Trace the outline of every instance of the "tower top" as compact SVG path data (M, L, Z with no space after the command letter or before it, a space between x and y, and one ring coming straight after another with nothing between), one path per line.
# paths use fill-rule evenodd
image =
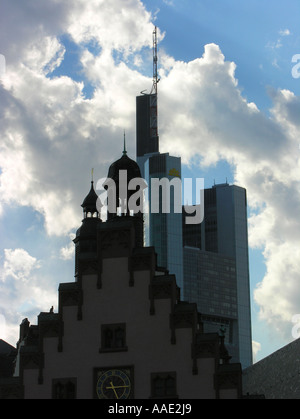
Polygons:
M85 198L81 206L82 206L84 214L84 218L99 218L100 216L99 212L97 208L97 202L98 196L94 189L94 182L92 179L91 183L91 187L90 191L86 197Z
M159 81L158 76L158 66L157 47L157 28L155 25L155 28L153 32L153 84L151 92L151 94L157 94L157 86Z
M124 144L123 151L123 155L127 155L126 144L126 138L125 129L124 131Z

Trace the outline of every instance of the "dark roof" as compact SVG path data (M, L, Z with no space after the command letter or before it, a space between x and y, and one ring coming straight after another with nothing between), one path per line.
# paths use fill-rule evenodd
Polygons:
M93 209L97 212L97 208L96 204L98 197L94 189L93 183L95 182L91 181L91 187L90 191L86 197L85 198L81 206L85 209L88 210Z
M38 321L39 323L45 321L47 322L52 321L57 321L59 318L59 314L57 313L45 312L41 312L38 316Z
M59 291L69 291L78 290L79 286L77 282L72 282L68 283L60 283L59 286Z
M11 353L12 351L16 351L16 348L4 341L5 340L0 339L0 354L3 355L7 355Z
M135 161L128 157L126 152L124 150L122 157L113 163L111 165L108 172L108 178L113 179L117 184L119 181L119 171L122 170L126 170L127 172L127 180L129 181L132 179L141 177L141 174L140 169L138 165Z
M0 340L0 377L3 378L10 377L13 375L14 367L14 361L16 356L17 350L11 345L1 339Z

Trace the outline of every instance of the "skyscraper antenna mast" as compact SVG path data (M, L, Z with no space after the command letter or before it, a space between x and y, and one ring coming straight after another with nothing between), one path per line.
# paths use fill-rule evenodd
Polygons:
M158 76L158 66L157 47L157 28L155 25L155 28L153 32L153 85L152 89L151 94L157 94L157 86L159 81Z
M153 84L151 92L149 96L150 108L150 138L158 138L158 121L157 98L157 85L159 81L158 75L158 71L157 44L157 28L156 25L153 34Z

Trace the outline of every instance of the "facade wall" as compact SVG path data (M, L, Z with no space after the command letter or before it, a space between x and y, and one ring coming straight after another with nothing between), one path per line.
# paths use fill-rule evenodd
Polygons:
M45 366L43 374L45 383L41 386L37 384L38 371L26 370L24 376L24 380L27 397L42 398L51 397L52 379L72 377L77 377L77 392L78 398L92 398L94 390L93 374L94 368L107 367L120 367L130 365L134 365L134 378L135 386L134 393L136 398L149 398L151 394L151 373L172 371L176 370L178 387L178 393L181 398L215 397L213 382L215 363L215 359L205 359L198 363L199 373L196 377L192 375L191 344L192 338L192 329L181 329L176 332L177 345L170 345L170 326L169 322L170 308L170 300L158 300L155 305L155 315L150 316L148 292L149 280L149 272L139 272L135 274L135 287L128 287L129 274L121 274L127 271L128 261L126 257L112 260L106 259L103 266L103 288L97 291L95 274L83 277L83 290L85 303L83 307L83 321L77 321L77 313L75 307L64 307L64 327L63 352L57 352L58 339L56 337L44 339ZM126 323L126 341L129 351L98 354L101 346L101 324Z
M237 328L238 322L236 271L235 259L212 252L206 252L196 248L188 247L184 247L184 259L185 295L186 301L196 301L198 310L201 314L205 332L212 333L219 333L222 329L225 336L225 342L232 358L232 362L239 362L239 337Z
M250 288L248 246L247 207L246 193L245 189L233 185L221 184L205 190L205 202L204 220L199 227L189 226L183 226L184 260L184 287L188 301L192 298L197 302L199 311L203 314L210 316L214 313L216 317L215 327L219 328L220 320L230 333L232 346L231 351L235 359L240 361L244 369L252 364L252 343L250 297ZM192 293L193 288L198 289L197 293ZM191 263L192 258L196 263Z
M174 212L174 191L172 186L170 189L170 212L165 214L162 210L162 191L160 195L159 213L153 213L150 209L152 196L150 187L152 178L159 179L164 178L171 182L174 177L172 173L176 172L179 180L181 177L181 158L170 156L168 153L149 156L144 165L145 179L149 186L147 200L149 204L149 212L145 220L145 246L154 246L157 253L157 259L158 265L168 269L170 273L176 275L177 284L181 288L182 294L182 298L184 298L183 263L182 224L181 223L182 217L181 213Z
M250 298L249 264L248 247L247 208L245 189L235 186L223 186L217 187L217 203L218 225L218 247L220 253L235 258L236 264L237 292L238 328L240 360L244 369L252 364L252 342L251 321Z
M82 399L90 399L95 397L96 371L114 368L125 369L131 374L133 391L131 398L145 399L153 397L153 376L171 375L176 378L176 389L173 390L172 397L195 399L200 398L219 398L226 395L228 390L233 390L234 397L241 397L241 368L239 364L222 364L228 355L218 335L203 333L203 328L196 305L180 301L175 277L164 272L157 272L153 248L135 249L133 245L135 240L134 223L123 221L133 217L125 217L120 220L120 230L115 222L102 224L98 235L97 258L91 259L81 258L79 253L77 282L61 284L59 291L59 313L41 313L38 318L38 343L34 347L30 329L24 345L19 345L20 382L24 385L24 398L54 398L53 388L58 383L73 383L76 389L76 397ZM102 331L117 325L125 326L125 339L121 346L105 347L105 337Z
M159 151L159 139L157 134L157 95L153 94L152 95L144 94L144 95L136 97L136 133L137 137L136 146L136 153L137 157L141 157L145 155L145 154L154 153ZM153 111L156 115L153 115Z

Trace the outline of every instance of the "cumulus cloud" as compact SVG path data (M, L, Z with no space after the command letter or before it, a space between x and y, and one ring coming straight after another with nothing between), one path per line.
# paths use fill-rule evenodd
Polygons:
M1 103L0 115L1 127L0 165L1 169L0 188L2 204L14 202L31 206L44 215L47 233L58 235L65 234L78 225L79 205L88 186L87 181L92 167L96 168L96 176L105 177L112 156L117 157L115 143L119 144L121 150L123 128L127 129L129 152L134 150L135 97L141 85L147 84L145 78L122 62L118 64L114 62L113 53L119 51L123 59L144 48L150 46L153 27L150 14L139 0L116 0L109 2L102 0L85 1L77 0L73 2L50 1L53 9L49 10L49 4L44 8L39 5L34 11L32 0L19 7L14 0L7 5L6 21L14 19L18 28L11 36L10 43L12 50L7 53L8 71L0 87ZM66 49L59 39L64 32L82 47L81 62L85 79L96 86L93 97L86 100L83 93L84 83L74 81L69 76L46 77L61 65ZM99 46L101 52L99 56L91 54L89 50L90 42ZM6 24L3 27L3 43L9 38L8 33L15 31Z
M4 250L5 255L4 268L1 277L3 283L8 277L12 277L15 280L24 282L28 280L29 275L33 269L37 269L40 267L39 263L36 258L31 256L23 249L14 249L16 250L8 249Z
M73 259L74 255L74 246L73 239L75 238L75 234L71 234L69 235L70 241L69 245L66 246L61 248L60 251L60 258L63 260L69 260Z
M285 30L280 30L279 33L281 36L290 36L291 34L290 30L288 29L283 29Z
M258 110L254 103L248 103L241 93L238 87L238 81L235 77L236 63L226 61L219 47L214 44L205 45L205 51L202 57L191 62L175 62L166 79L161 81L160 90L163 96L160 100L161 105L161 133L164 138L164 147L170 149L171 145L182 155L185 161L189 161L196 151L203 156L203 164L211 164L223 157L230 161L246 155L255 161L263 154L271 159L284 148L284 137L279 125L270 120ZM172 112L166 112L167 106L172 107ZM202 147L200 152L198 146ZM178 91L180 85L180 95Z
M1 131L0 154L0 215L6 214L11 206L28 206L43 215L45 229L49 236L64 237L81 224L80 205L89 190L91 168L95 167L95 177L105 177L111 160L121 155L124 128L126 128L129 153L134 154L135 96L139 91L141 78L147 86L152 82L129 67L141 69L145 49L151 61L151 38L153 27L150 14L139 0L115 0L111 2L96 0L87 3L81 0L69 1L51 0L47 3L31 1L23 2L3 0L2 7L6 12L0 14L0 50L7 60L7 70L0 82L0 121ZM13 330L24 315L29 316L53 305L57 299L57 286L44 264L43 269L36 269L42 264L22 249L7 249L1 261L1 288L0 315L6 322L6 329L12 343L16 338ZM82 71L75 80L68 75L54 75L67 58L64 39L71 39L78 48ZM61 247L58 258L67 261L74 256L73 242L69 246ZM83 91L86 83L95 87L94 94L87 100ZM36 273L41 271L41 279ZM17 260L21 263L18 269Z
M141 1L137 0L115 0L109 2L105 0L92 0L88 2L81 0L77 0L70 16L71 17L68 31L76 42L81 43L93 40L100 44L102 48L110 50L123 50L128 53L138 51L144 46L151 46L151 39L148 34L152 30L151 15L145 8Z
M257 358L258 354L261 350L261 344L259 342L253 341L252 342L253 359L253 363L256 363Z
M39 276L39 272L42 266L42 262L32 256L24 249L19 248L17 249L5 249L2 262L0 266L0 315L2 322L1 338L13 343L14 345L16 338L16 326L26 314L29 315L35 313L38 308L41 311L51 306L56 299L56 291L47 280L48 278Z
M210 165L221 159L228 161L235 169L235 182L247 189L248 201L250 205L249 240L251 246L263 249L268 273L255 291L255 299L260 309L260 316L285 337L290 337L290 317L299 310L300 291L299 286L300 259L298 250L300 246L300 156L299 149L300 127L299 117L300 111L300 99L288 90L268 90L273 103L270 118L261 112L254 103L250 103L242 96L235 74L235 64L227 61L216 44L205 45L205 52L201 58L188 63L174 62L172 66L168 65L168 76L160 83L161 99L161 130L165 150L175 149L187 164L194 160L194 156L200 156L202 165ZM177 94L179 85L181 95Z

